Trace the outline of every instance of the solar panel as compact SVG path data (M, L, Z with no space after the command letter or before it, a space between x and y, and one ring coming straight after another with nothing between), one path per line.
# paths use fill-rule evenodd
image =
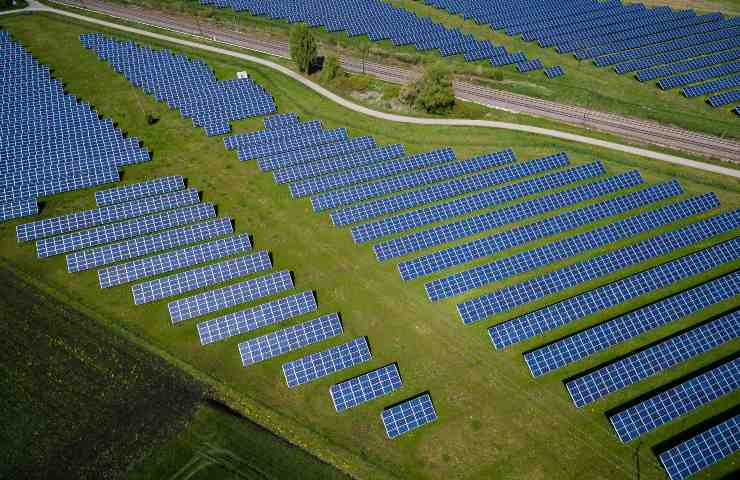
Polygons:
M275 129L284 128L298 123L298 114L294 112L290 112L283 114L277 114L265 117L263 121L264 127L267 129Z
M544 69L544 72L547 77L551 79L556 77L563 76L565 73L562 67L558 65Z
M632 180L621 176L547 195L497 210L454 222L378 243L372 247L378 260L383 261L462 238L529 217L536 212L542 213L624 188L631 182L642 182L637 172L631 172ZM464 197L442 204L367 224L370 228L360 231L364 225L353 227L353 236L357 242L431 223L451 217L474 212L482 208L488 208L531 195L604 174L603 166L599 161L495 189Z
M224 139L224 145L229 150L237 149L243 146L248 146L253 144L269 142L277 138L284 137L312 134L317 134L323 131L320 120L312 120L307 122L295 124L276 129L267 129L249 133L229 136Z
M696 435L674 447L660 454L659 458L666 470L671 480L683 480L740 450L740 414L729 419Z
M319 160L344 154L371 149L375 147L375 142L372 136L363 136L360 137L320 144L267 156L263 156L257 159L259 167L263 171L272 171L278 168L283 168L295 165Z
M633 216L589 231L510 256L498 259L493 262L430 282L425 285L429 299L435 301L462 293L596 249L669 224L718 207L718 199L711 193L678 202ZM572 276L556 273L543 275L542 280L532 280L545 289L533 291L520 300L528 301L545 296L552 282L561 283L561 289L565 289L567 282L596 277L608 271L614 271L615 267L624 267L658 255L657 251L665 252L668 244L687 246L688 237L674 240L676 232L669 232L637 244L595 258L564 271ZM509 308L511 303L507 300L515 290L520 292L524 286L512 285L510 289L472 300L460 306L459 310L463 319L475 321L483 318L479 314L485 312L486 316ZM717 233L725 217L712 220L679 230L683 233L691 233L693 242L706 237L705 225L714 228L713 234ZM590 272L585 271L587 267L595 268Z
M197 328L201 344L205 345L283 321L304 314L314 311L318 308L312 291L308 291L285 297L250 308L198 323Z
M733 273L706 283L585 330L533 351L525 353L524 357L533 376L537 377L586 357L594 353L640 335L646 332L693 314L711 305L717 304L740 293L740 270Z
M96 204L100 207L136 200L152 196L165 194L181 190L185 188L184 176L167 176L143 182L95 192L95 196Z
M740 239L733 239L637 273L532 312L493 326L489 328L489 334L496 349L501 349L594 314L600 313L607 309L626 302L645 294L653 292L735 260L740 256Z
M326 143L336 142L346 140L348 136L346 129L341 128L319 132L315 134L283 137L276 138L269 142L247 145L242 147L238 147L238 158L243 161L276 155L294 150L297 150Z
M20 200L8 203L4 203L0 204L0 221L5 221L21 217L35 215L39 213L37 200L34 198L29 198L31 199Z
M285 291L294 287L290 271L285 270L217 289L168 303L172 324L204 315Z
M39 240L37 244L37 254L39 258L57 255L117 241L191 223L209 218L215 217L216 213L213 204L203 203L194 206L178 209L125 222L107 225L92 229Z
M389 408L384 409L381 416L387 435L391 439L432 422L438 418L429 394L424 394L415 398L407 400Z
M221 218L189 226L175 229L114 244L73 253L67 256L67 268L70 273L76 272L142 256L226 235L234 233L231 218Z
M371 357L369 346L365 337L360 337L351 341L283 364L283 373L289 388L304 384L339 371L368 361Z
M0 203L14 202L20 200L24 200L28 198L38 198L109 183L118 182L120 178L117 167L100 168L101 169L69 174L67 176L49 179L43 181L27 183L19 183L0 190Z
M568 160L564 153L517 164L478 174L457 178L423 188L419 190L400 193L391 197L380 199L334 211L331 215L332 221L335 225L343 225L371 219L386 214L441 200L458 195L488 188L531 175L564 166L568 164ZM312 202L316 211L316 203Z
M342 326L338 314L332 313L303 323L289 327L242 342L238 346L243 366L247 366L279 356L342 334Z
M712 401L736 391L740 386L740 358L736 358L688 380L668 390L663 391L639 403L610 416L610 421L621 441L627 443L675 419Z
M18 242L28 241L99 226L163 211L196 204L200 202L198 191L194 189L190 189L95 209L78 212L19 225L15 228Z
M386 366L334 385L330 386L330 394L336 411L340 412L388 394L402 387L401 378L396 364L391 364Z
M134 303L138 305L177 295L194 290L221 283L272 268L269 252L261 251L251 255L239 257L196 269L175 274L135 285L132 288Z
M565 213L478 239L419 257L400 263L398 267L402 279L409 280L491 255L495 255L507 249L586 225L612 216L621 214L682 193L682 189L677 181L670 181Z
M740 309L734 312L694 328L686 332L662 341L646 349L642 350L567 382L566 387L576 407L583 407L605 396L686 361L710 350L740 337Z
M106 268L98 271L100 288L107 288L135 281L144 278L185 268L241 253L252 249L248 234L242 234L236 236L225 238L183 249L170 252Z

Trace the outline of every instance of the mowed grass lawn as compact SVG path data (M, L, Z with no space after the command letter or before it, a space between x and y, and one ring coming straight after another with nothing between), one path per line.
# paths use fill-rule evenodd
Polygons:
M561 380L614 355L601 355L535 381L530 376L521 357L523 351L658 297L652 296L503 352L494 351L484 331L496 318L466 328L456 315L454 300L431 305L423 293L423 281L401 282L394 263L378 264L369 245L355 246L347 230L332 227L327 214L313 214L308 200L291 200L286 188L273 184L271 175L260 173L253 161L241 163L223 147L222 138L209 138L167 107L144 95L79 43L78 34L102 30L49 15L32 14L0 19L0 23L64 81L67 91L93 104L102 115L113 118L126 133L139 137L153 153L152 163L125 168L124 181L134 182L162 175L186 175L189 185L203 191L203 200L217 203L220 215L233 217L238 232L252 233L256 248L272 251L275 269L292 269L298 290L315 289L321 311L287 323L297 323L325 312L340 311L345 329L344 336L312 348L244 369L235 347L246 335L204 348L199 345L192 320L176 328L170 325L165 301L135 308L127 286L100 293L94 271L68 275L63 257L37 261L33 246L15 244L15 221L0 225L0 254L4 262L58 293L59 299L86 306L92 315L137 337L214 385L237 409L344 470L365 478L621 478L665 478L651 447L730 408L734 400L727 397L627 446L620 444L605 418L605 412L639 395L737 351L736 341L680 367L581 410L573 408ZM404 143L412 153L451 145L459 158L512 147L521 160L567 150L574 165L601 159L611 175L638 167L649 184L678 178L689 195L716 191L725 210L740 207L740 184L734 179L536 136L487 129L418 127L376 121L340 108L270 70L229 59L174 48L207 61L220 78L230 78L243 69L273 94L281 112L296 111L305 119L320 118L327 128L346 126L352 135L372 134L379 143ZM286 389L280 368L282 362L367 334L374 354L370 363L292 390ZM398 362L405 386L390 396L336 415L327 390L332 383L391 362ZM379 416L383 407L429 389L440 417L436 423L392 441L386 438ZM95 206L91 191L60 195L46 200L43 218ZM739 304L737 299L613 350L623 353ZM238 132L260 128L260 118L236 124ZM725 462L708 471L719 476L733 470L733 462ZM161 120L151 127L145 124L143 111L152 111ZM673 291L707 280L704 276L677 286ZM147 39L136 39L150 45L163 46ZM738 267L724 266L721 273Z

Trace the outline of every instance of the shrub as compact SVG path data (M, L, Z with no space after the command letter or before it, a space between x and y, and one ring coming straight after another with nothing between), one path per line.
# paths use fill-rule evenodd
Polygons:
M383 91L383 97L382 95L383 100L389 101L397 97L399 97L401 88L396 85L385 85Z
M427 70L418 87L418 94L414 103L416 107L429 113L438 114L448 113L455 106L455 98L452 83L446 70L439 65L431 67Z
M494 70L491 76L494 81L503 81L504 77L503 72L500 70Z
M321 82L330 82L339 77L343 76L343 73L338 57L334 55L329 55L325 60L322 67L321 76Z
M318 47L317 42L312 33L306 25L299 24L292 29L290 37L290 55L293 60L298 66L300 72L308 72L312 63L317 55Z

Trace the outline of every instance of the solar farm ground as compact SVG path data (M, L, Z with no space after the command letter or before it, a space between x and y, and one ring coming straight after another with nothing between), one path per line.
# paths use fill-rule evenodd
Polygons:
M499 31L492 31L489 26L476 24L414 0L389 0L391 4L430 18L448 28L457 27L481 40L487 39L498 45L503 45L510 52L522 51L530 58L540 58L545 66L562 65L567 75L550 80L540 71L519 74L513 65L501 68L504 74L504 81L488 80L495 70L486 62L465 62L462 56L445 57L444 63L457 73L477 78L490 87L559 102L578 105L596 110L617 113L679 126L694 131L732 138L740 138L740 126L729 108L712 108L705 102L706 96L687 99L680 94L680 88L662 92L653 82L639 82L630 75L618 75L610 69L595 67L591 61L578 61L571 55L561 55L550 49L539 48L535 43L511 37ZM290 26L287 22L252 16L244 12L237 14L232 10L201 6L194 0L131 0L126 3L199 16L205 31L209 21L219 21L230 27L237 23L244 27L247 34L270 35L277 39L287 40ZM419 52L412 46L396 47L389 41L371 42L365 37L349 37L343 32L329 33L322 29L312 29L328 52L338 47L357 58L362 58L362 46L371 46L373 61L418 65L434 64L443 58L435 51Z
M50 16L34 14L3 18L0 22L42 62L48 64L70 92L92 103L101 114L116 119L122 129L140 138L153 154L150 164L124 169L124 181L133 182L163 175L185 175L192 186L204 192L203 200L217 203L220 214L235 218L237 231L252 233L256 247L272 251L276 269L291 268L298 288L315 288L321 314L340 310L348 337L369 335L376 354L371 364L347 371L346 377L398 361L405 386L390 396L338 415L332 407L327 388L337 379L333 376L289 391L285 387L278 359L244 369L235 350L240 337L204 348L197 344L192 323L175 328L170 325L165 302L134 307L128 287L118 287L101 295L94 270L74 275L67 274L63 256L38 261L32 246L15 243L15 221L0 225L0 260L61 300L84 304L91 318L126 330L135 339L183 366L235 409L349 473L364 478L625 478L660 479L665 475L651 449L702 422L726 412L734 403L730 395L646 436L637 444L621 445L609 425L605 413L657 387L732 355L740 345L737 340L692 361L579 410L574 408L562 384L563 379L739 304L737 298L551 375L533 381L522 359L522 352L585 326L584 322L501 352L494 351L487 337L485 327L533 307L522 308L506 316L465 327L456 315L454 300L432 305L425 297L422 280L402 283L393 263L378 264L369 245L354 246L347 230L332 227L327 214L313 215L308 200L294 201L252 162L239 162L224 149L221 138L208 138L180 116L146 96L80 44L79 34L102 30ZM206 60L220 78L233 78L236 72L245 69L274 96L281 112L297 111L303 119L319 118L327 128L347 127L352 135L372 135L381 143L404 143L410 153L451 146L460 158L511 147L522 160L565 150L575 165L601 158L610 175L637 168L650 185L677 177L689 195L716 191L724 211L740 207L740 184L734 179L529 135L485 129L421 127L374 121L340 108L290 80L260 67L165 45L175 50ZM386 438L379 416L382 407L429 389L441 419L414 433L392 441ZM46 217L93 207L93 195L88 190L49 198L41 214ZM676 292L739 266L729 265L673 286L668 292ZM699 478L715 478L732 472L738 456L706 470ZM609 317L658 298L650 294L609 312ZM260 128L261 119L237 122L234 130L244 132ZM582 286L584 291L626 274L622 273ZM155 46L166 46L153 41L102 31L120 38L129 38ZM187 450L172 444L171 454L187 459ZM160 120L149 127L143 111L154 113ZM303 351L285 357L288 361L307 353Z

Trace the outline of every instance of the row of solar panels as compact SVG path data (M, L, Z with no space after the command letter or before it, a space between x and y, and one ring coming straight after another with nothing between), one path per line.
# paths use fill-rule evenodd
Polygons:
M19 242L36 241L39 257L67 253L68 271L73 272L97 267L101 289L130 284L134 302L138 305L184 295L247 277L251 278L223 287L170 301L168 305L172 324L290 292L294 287L290 271L263 274L272 268L271 256L265 251L253 252L248 234L234 235L230 218L216 219L213 205L200 203L196 189L186 189L183 176L171 176L96 192L95 197L97 208L18 225L16 231ZM318 307L313 292L304 291L198 323L196 327L202 346L317 311ZM238 350L245 367L337 337L344 332L338 314L332 313L239 343ZM359 337L351 341L283 364L283 371L287 385L292 388L369 361L372 356L366 337ZM394 392L403 386L397 365L391 364L332 385L329 392L335 408L339 412ZM430 395L425 393L384 409L381 416L388 436L392 438L437 419ZM291 115L268 117L265 124L278 128L291 122Z
M0 221L38 214L38 198L117 181L119 177L118 167L148 161L150 154L139 146L139 140L132 137L126 138L110 119L100 119L97 112L87 103L80 102L73 96L65 94L61 82L52 78L48 67L40 64L17 42L6 31L0 31L0 61L4 65L0 72L0 117L0 167L2 191L0 195Z
M207 135L221 135L231 132L230 121L273 113L277 107L268 92L248 78L219 81L206 64L199 60L194 61L166 50L159 51L130 42L123 42L99 33L81 34L81 41L86 48L95 50L101 60L106 60L136 86L143 88L146 93L154 95L158 101L166 102L170 108L179 110L183 118L191 118L194 127L204 127Z
M260 0L200 0L201 5L212 5L223 8L231 8L239 12L245 11L257 16L268 16L274 19L286 20L292 23L303 22L313 27L321 26L331 32L346 31L349 36L367 35L371 41L391 40L396 46L413 45L418 51L437 50L443 56L462 54L467 61L488 60L494 67L527 62L527 56L521 52L508 53L504 47L492 45L488 40L481 41L469 34L465 34L456 28L448 29L428 18L417 16L403 9L391 5L380 0L338 0L331 2L325 2L321 0L296 1Z
M712 193L683 198L684 192L676 180L646 187L638 171L609 176L599 162L571 167L565 153L519 163L510 150L458 161L449 149L407 156L402 146L362 145L352 153L335 154L326 146L348 140L325 137L319 123L300 123L296 118L292 126L268 135L263 131L226 138L225 146L238 151L240 160L255 158L264 166L272 155L289 155L297 161L271 170L277 183L288 183L293 197L310 196L315 211L334 209L329 216L337 226L350 225L356 243L381 240L373 246L379 261L395 258L463 239L462 243L400 262L399 271L406 281L493 256L495 261L430 281L425 289L433 302L484 287L504 284L488 294L461 302L457 308L465 324L519 310L623 272L629 272L644 263L654 264L674 252L683 252L680 257L488 328L491 339L497 350L527 340L636 299L704 275L721 275L713 280L523 355L534 376L539 376L673 322L740 298L740 272L726 272L740 260L740 226L740 210L713 215L720 203ZM684 334L666 339L651 349L638 351L635 356L574 379L566 386L579 407L736 338L740 328L740 312L732 312ZM687 397L687 411L737 390L735 383L718 381L736 376L734 363L728 363L670 393L661 393L641 407L626 409L609 417L617 433L625 442L679 416L682 409L656 412L655 406L686 397L685 392L698 392ZM501 253L564 234L573 235L507 256ZM607 252L554 269L550 267L607 247ZM517 276L546 267L548 272L517 283ZM682 348L661 366L661 352L675 352L679 344ZM479 235L502 226L509 228L483 237ZM679 227L655 235L650 232L669 228L678 221ZM652 366L652 373L641 372L636 365ZM536 222L527 220L548 213Z

